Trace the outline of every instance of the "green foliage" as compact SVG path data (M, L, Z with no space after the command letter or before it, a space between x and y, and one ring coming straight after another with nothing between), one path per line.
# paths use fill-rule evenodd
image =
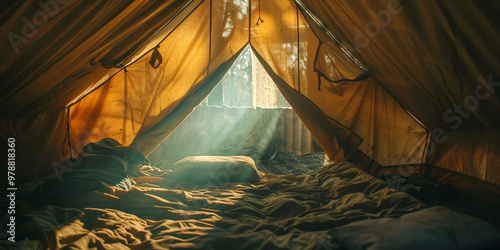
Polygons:
M249 48L247 48L234 64L211 94L210 93L208 104L213 105L237 107L252 107L253 94L252 75L252 66L251 53Z

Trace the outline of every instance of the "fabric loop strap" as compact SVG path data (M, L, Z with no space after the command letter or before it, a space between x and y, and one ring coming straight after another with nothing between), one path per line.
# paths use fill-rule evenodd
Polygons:
M162 61L162 56L160 52L158 50L159 46L155 48L153 52L150 60L149 63L152 67L156 69L157 68L161 65Z

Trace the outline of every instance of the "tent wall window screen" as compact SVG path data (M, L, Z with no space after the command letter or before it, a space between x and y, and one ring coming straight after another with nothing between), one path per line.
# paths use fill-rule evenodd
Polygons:
M287 108L291 108L273 81L268 75L262 66L251 52L250 46L247 47L241 56L234 64L224 77L214 89L203 103L206 105L213 105L234 107Z

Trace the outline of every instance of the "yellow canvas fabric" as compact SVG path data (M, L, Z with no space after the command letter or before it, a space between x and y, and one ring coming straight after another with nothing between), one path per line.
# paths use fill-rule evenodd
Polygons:
M30 1L5 4L0 15L2 35L0 57L2 119L0 124L2 138L17 137L19 154L32 156L34 163L26 159L19 160L19 178L30 178L34 174L52 172L51 164L68 158L77 154L86 143L110 136L124 145L132 145L147 155L172 131L211 90L237 57L245 45L250 44L269 74L325 151L335 160L346 160L357 148L381 165L394 165L410 163L426 163L492 183L500 184L497 174L499 163L500 100L497 93L500 80L499 34L500 21L496 17L500 4L494 1L373 1L360 3L356 1L301 1L297 0L253 1L214 0L210 1L133 1L94 2L76 0L72 1Z
M492 142L499 139L497 131L500 127L500 102L493 86L498 86L500 64L498 43L500 36L498 32L499 22L494 13L500 9L499 3L492 1L486 1L481 3L448 1L400 1L364 2L364 3L340 1L304 1L305 5L327 26L330 31L340 37L349 50L369 66L377 85L383 88L399 103L416 117L429 131L430 139L427 143L426 151L427 163L499 184L494 175L484 173L490 172L499 165L498 149Z

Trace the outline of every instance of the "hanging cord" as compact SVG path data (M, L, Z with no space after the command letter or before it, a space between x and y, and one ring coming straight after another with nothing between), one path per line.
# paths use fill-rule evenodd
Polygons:
M261 18L261 0L259 0L259 15L258 19L256 23L256 25L259 25L259 20L261 24L262 23L265 21Z
M318 91L321 91L321 76L323 75L315 66L317 63L319 55L320 49L323 43L320 39L319 42L315 55L313 65L313 72L317 73L318 79Z
M318 73L317 75L318 77L318 91L321 91L321 74Z
M69 135L68 136L69 125L67 128L67 133L66 133L61 146L61 151L62 155L65 155L69 152L65 152L65 150L64 146ZM69 143L68 144L69 146Z
M63 141L61 148L61 151L63 155L66 155L68 152L65 152L64 149L64 145L67 139L68 143L68 148L69 154L71 159L72 157L71 143L70 138L70 110L69 106L66 110L67 114L67 129L66 134Z

